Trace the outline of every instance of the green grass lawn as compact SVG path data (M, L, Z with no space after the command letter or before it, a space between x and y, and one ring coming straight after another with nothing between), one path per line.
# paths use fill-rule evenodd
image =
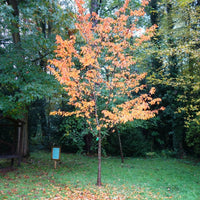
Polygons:
M61 161L57 165L57 169L54 169L54 163L50 158L52 153L42 152L36 152L31 154L31 157L16 170L5 174L1 173L0 176L0 199L21 199L25 200L38 199L108 199L153 199L169 199L200 200L200 163L193 164L187 160L183 160L158 158L147 159L139 158L126 158L124 164L121 164L120 158L112 157L107 157L102 159L102 178L103 186L99 188L100 187L95 186L97 173L97 158L73 154L61 154Z

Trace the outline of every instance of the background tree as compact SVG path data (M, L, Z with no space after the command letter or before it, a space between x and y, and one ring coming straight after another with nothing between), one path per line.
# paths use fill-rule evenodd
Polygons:
M28 111L31 110L31 104L36 101L41 102L41 98L45 102L49 102L53 100L56 93L59 93L59 87L56 81L46 72L47 60L53 56L53 52L55 45L55 35L57 31L66 38L75 31L69 23L69 18L73 19L73 13L62 9L58 1L23 1L10 0L6 1L0 1L0 8L1 12L0 17L0 25L1 29L0 34L0 54L1 52L0 61L0 99L0 109L3 114L17 119L18 118L26 122L26 127L24 130L24 140L25 148L23 152L24 156L28 154L28 120ZM47 133L44 128L48 123L49 109L43 110L42 131L44 136ZM41 103L41 107L45 104Z
M196 55L199 53L198 40L198 36L199 31L197 25L199 22L199 1L151 1L150 14L152 23L157 23L158 27L157 33L151 41L153 45L150 45L149 54L153 54L155 58L151 58L152 66L150 72L152 75L150 79L156 87L160 98L162 95L162 104L166 107L165 111L161 113L159 117L161 121L158 125L158 132L160 136L163 135L165 147L174 149L180 157L183 155L183 147L187 150L189 144L187 140L188 124L192 112L193 120L197 122L195 126L198 126L198 119L194 120L198 115L199 105L198 101L199 95L196 94L199 92L199 77L198 72L195 70L200 66ZM194 128L196 137L198 134L198 129Z

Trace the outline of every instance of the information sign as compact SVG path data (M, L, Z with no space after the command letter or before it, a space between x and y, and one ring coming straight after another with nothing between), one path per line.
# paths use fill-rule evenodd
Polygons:
M60 159L61 148L59 147L52 147L51 155L51 159L54 160L59 161L57 160L61 160Z

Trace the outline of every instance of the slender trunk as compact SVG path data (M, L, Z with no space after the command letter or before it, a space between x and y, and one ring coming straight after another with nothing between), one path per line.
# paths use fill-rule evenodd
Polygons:
M101 144L102 140L101 135L101 130L98 130L98 167L97 182L97 186L101 186ZM94 96L95 106L95 110L96 122L98 129L99 127L99 122L97 110L97 101L96 92L96 88L94 88Z
M102 143L101 139L102 141L101 135L101 131L99 131L98 136L98 140L99 138L98 143L98 169L97 182L97 186L101 186L102 185L101 180L101 141Z
M21 153L22 151L22 156L25 157L29 155L28 139L28 113L24 114L24 116L23 121L25 122L22 134L22 149Z
M48 39L51 35L52 33L52 23L49 19L48 24Z
M120 149L121 163L125 163L124 162L123 150L122 146L120 134L117 128L116 128L118 136L119 144Z

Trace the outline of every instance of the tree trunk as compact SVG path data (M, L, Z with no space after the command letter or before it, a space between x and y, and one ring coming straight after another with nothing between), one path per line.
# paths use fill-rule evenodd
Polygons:
M22 137L22 148L21 152L23 157L25 157L29 156L29 152L28 137L28 113L26 113L25 115L24 113L24 118L22 119L25 123L23 128Z
M90 10L90 14L92 14L94 12L98 14L99 6L98 0L91 0Z
M168 3L167 6L167 26L169 27L167 27L169 35L168 38L168 43L170 48L173 49L176 47L175 40L174 42L173 35L173 29L175 25L173 21L172 11L173 7L171 3ZM177 57L174 51L168 58L169 58L169 68L170 76L173 78L177 77L178 71L177 61Z
M184 126L182 123L184 121L183 116L174 113L174 118L173 127L172 127L174 131L173 138L173 147L178 157L182 157L184 154L183 144L184 132L184 128L180 128ZM174 34L173 32L175 24L173 20L173 5L170 1L168 4L167 2L166 12L167 10L167 23L168 39L167 41L169 46L172 50L176 49L176 42L173 35ZM177 58L176 51L171 51L173 52L172 54L168 56L169 64L169 69L170 77L173 78L177 78L179 71L178 62ZM176 93L174 93L172 98L172 105L177 105L177 97ZM174 109L176 109L175 106ZM173 87L172 90L174 89Z
M121 163L125 163L124 162L123 150L122 146L120 134L117 128L116 129L118 135L119 145L120 149Z
M13 15L16 19L16 22L12 22L13 29L12 32L13 43L16 44L18 44L20 41L19 25L18 20L19 22L19 16L18 1L16 0L7 0L8 5L10 5L13 9Z
M156 24L157 26L159 23L159 19L158 2L160 1L156 0L151 0L149 5L150 7L150 11L151 9L150 14L151 24L154 25ZM162 61L163 60L159 59L158 53L154 52L151 58L152 67L153 71L159 69L162 65ZM159 49L160 49L160 43L159 43L161 39L159 35L158 37L158 34L156 34L151 38L152 43ZM156 33L157 33L158 29L157 28Z
M97 182L97 186L101 186L102 185L101 180L101 141L102 143L101 139L102 141L101 135L101 131L99 131L98 136L98 169Z
M22 49L20 43L21 39L20 38L19 21L19 14L18 1L16 0L6 0L7 4L11 6L13 10L13 15L15 19L15 22L12 22L13 28L11 31L13 40L13 44L14 43L16 48L18 51L22 51ZM24 118L21 120L25 122L25 124L23 128L22 137L22 141L21 150L22 156L28 156L29 152L28 145L28 113L24 114ZM19 67L21 66L16 66Z
M97 182L97 186L101 186L102 185L101 180L101 144L102 140L101 135L101 130L98 130L98 138L97 136L98 140L98 167ZM91 0L90 9L90 14L92 15L93 11L94 12L98 14L99 6L99 1L97 0ZM99 127L99 123L97 111L97 101L96 92L94 88L94 93L95 109L95 113L97 126ZM96 26L98 22L97 20L93 20L92 23L93 23L92 26L94 27Z
M98 0L91 0L90 11L91 16L93 12L97 13L98 15L99 5ZM97 20L93 20L93 27L95 27L97 25L98 21Z

